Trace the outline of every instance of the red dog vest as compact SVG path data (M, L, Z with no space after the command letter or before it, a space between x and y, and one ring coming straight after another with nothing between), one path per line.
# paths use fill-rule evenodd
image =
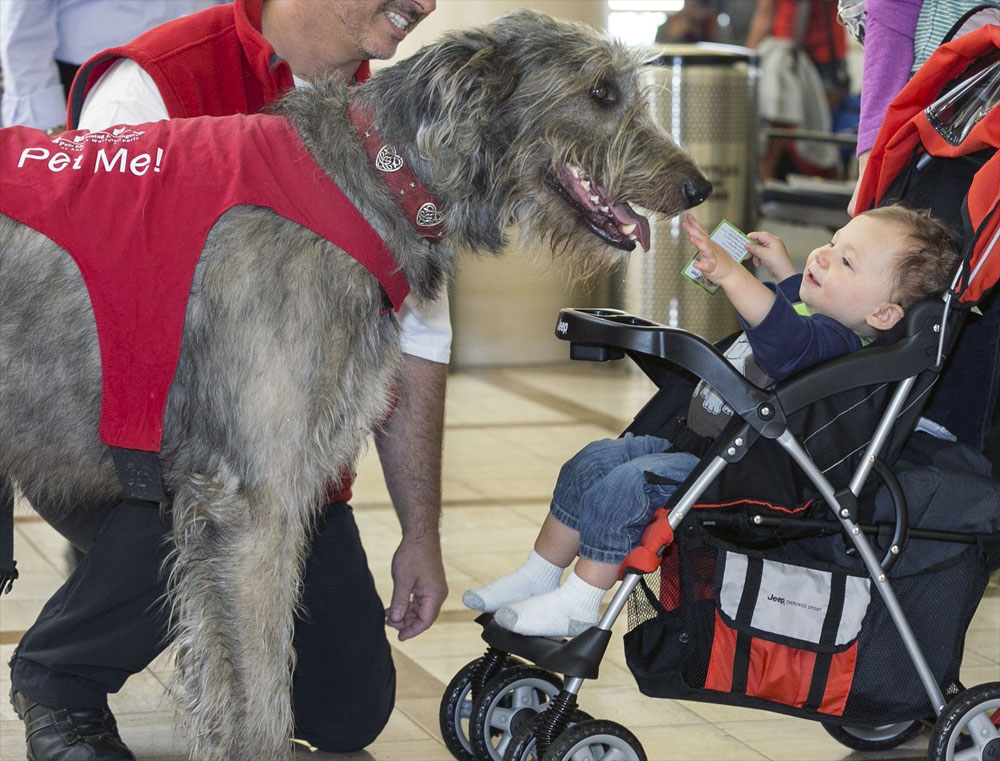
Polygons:
M398 310L409 288L391 252L360 213L308 154L292 124L277 116L253 115L164 121L97 132L71 131L52 139L40 131L18 127L0 130L0 211L50 238L72 255L83 276L95 314L102 364L102 403L99 437L108 445L156 452L161 446L163 413L179 354L185 312L195 267L211 226L227 210L238 205L261 205L315 232L351 254L376 276L394 309Z

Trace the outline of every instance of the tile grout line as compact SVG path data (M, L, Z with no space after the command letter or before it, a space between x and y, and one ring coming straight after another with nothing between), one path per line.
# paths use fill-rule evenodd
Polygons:
M614 416L599 412L589 407L569 400L559 395L539 389L514 377L509 371L500 369L478 369L463 371L467 374L497 388L548 408L553 411L573 417L579 424L590 424L618 433L624 428L622 422Z

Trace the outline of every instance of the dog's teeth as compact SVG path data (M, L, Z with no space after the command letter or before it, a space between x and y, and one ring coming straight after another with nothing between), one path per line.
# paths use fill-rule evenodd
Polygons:
M570 171L573 176L577 178L581 178L581 173L579 168L573 165L570 166Z
M627 236L631 236L634 231L636 227L636 224L628 224L630 225L621 226L621 232Z
M610 208L606 205L601 205L599 208L601 212L605 213L609 213L610 212Z
M588 181L585 180L581 181L581 187L586 191L590 191L591 187L591 183Z
M593 204L597 205L600 201L600 200L599 196L591 194L590 196L590 200Z

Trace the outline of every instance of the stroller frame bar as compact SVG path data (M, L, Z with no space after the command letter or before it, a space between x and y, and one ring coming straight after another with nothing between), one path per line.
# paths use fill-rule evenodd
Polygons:
M888 613L921 680L936 715L943 711L946 701L882 567L869 541L860 528L850 517L849 509L843 509L833 487L795 436L786 429L776 440L789 455L820 492L859 554L886 607ZM856 497L871 471L878 455L888 438L890 431L916 380L915 376L899 382L851 481L851 491ZM671 529L676 530L702 494L728 464L724 458L715 455L670 511L668 518ZM600 629L609 631L625 606L629 597L642 578L642 572L627 573L597 625ZM582 678L572 678L564 688L575 695L582 685Z
M849 484L850 491L856 496L860 495L862 487L870 474L877 456L881 451L890 434L892 427L904 405L911 389L916 380L915 376L899 383L869 443L856 471Z
M927 694L936 715L940 715L946 703L944 696L934 677L904 613L870 543L861 530L849 517L845 517L832 487L795 437L788 431L776 439L801 468L821 493L862 559L885 604L887 611L901 638Z
M729 464L722 457L715 457L688 489L669 514L668 521L672 529L676 529L693 506L719 473ZM595 626L599 629L610 632L615 622L625 607L631 594L642 579L643 574L637 571L628 571L617 588L605 611ZM562 691L575 695L578 694L585 680L581 677L566 678Z

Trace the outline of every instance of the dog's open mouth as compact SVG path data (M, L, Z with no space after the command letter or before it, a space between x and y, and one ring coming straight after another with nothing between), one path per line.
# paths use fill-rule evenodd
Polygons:
M564 164L555 175L549 174L546 179L549 186L579 214L594 233L609 244L627 251L633 251L637 241L646 252L650 245L650 227L647 219L634 211L627 202L616 203L607 198L605 191L581 168L572 164Z

